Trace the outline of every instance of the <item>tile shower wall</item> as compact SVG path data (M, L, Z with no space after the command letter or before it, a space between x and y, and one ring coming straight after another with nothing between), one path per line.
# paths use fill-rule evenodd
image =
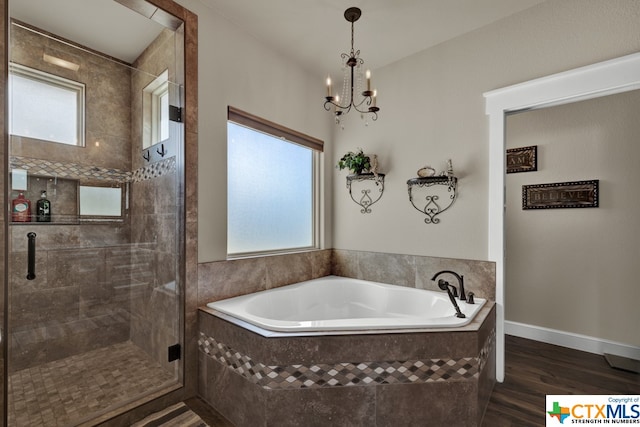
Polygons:
M103 168L116 168L122 170L131 170L131 99L130 68L121 63L104 59L12 24L11 29L11 62L23 65L85 84L85 135L86 146L82 148L22 137L10 136L11 155L44 160L95 166ZM43 52L80 65L77 72L53 65L43 61Z
M77 224L77 201L75 193L78 180L88 178L81 173L83 168L125 171L131 169L130 149L130 69L119 63L103 59L12 24L11 29L11 61L86 84L86 147L79 147L14 136L9 140L13 166L28 170L31 176L28 194L34 202L40 190L47 189L53 202L53 219L65 212L65 224L41 224L11 225L10 230L10 266L9 286L11 371L18 370L129 339L129 287L131 271L130 252L128 247L130 231L128 221L108 224ZM29 230L37 232L37 279L26 281L27 243L26 234ZM77 72L60 68L42 61L43 52L77 63L80 67ZM117 176L98 176L90 179L105 183L122 182L122 173ZM56 171L43 171L51 165ZM57 175L65 176L65 180L56 180Z
M10 262L12 267L10 276L11 370L16 371L126 340L129 332L129 249L124 243L129 231L111 226L90 226L54 225L41 227L19 226L10 227L11 249ZM29 281L25 279L27 268L27 247L26 232L33 230L37 233L36 279Z
M167 347L179 342L179 284L176 280L179 272L175 269L179 258L177 212L177 173L179 166L174 156L151 164L142 157L143 126L150 127L145 109L150 107L143 102L142 94L145 87L164 71L168 69L169 81L175 81L176 69L175 55L182 54L176 52L176 36L172 31L164 30L133 63L135 70L131 77L132 97L132 139L131 156L134 169L131 186L131 241L134 251L132 263L137 266L131 294L131 322L130 339L153 359L172 373L178 364L167 362ZM175 139L167 143L176 144Z
M149 168L161 168L165 174L149 179L142 179L131 184L131 219L132 227L131 234L133 256L132 263L134 267L131 296L131 322L130 339L153 359L170 370L175 369L175 364L167 363L167 346L179 343L178 326L179 295L176 280L177 274L176 267L178 258L176 238L176 175L175 158L164 161L170 165L156 164Z

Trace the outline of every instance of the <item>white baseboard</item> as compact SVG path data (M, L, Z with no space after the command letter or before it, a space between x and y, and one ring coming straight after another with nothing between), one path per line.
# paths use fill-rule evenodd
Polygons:
M601 354L608 353L633 359L640 360L640 348L626 344L589 336L578 334L510 321L505 321L505 334L511 335L543 342L597 354Z

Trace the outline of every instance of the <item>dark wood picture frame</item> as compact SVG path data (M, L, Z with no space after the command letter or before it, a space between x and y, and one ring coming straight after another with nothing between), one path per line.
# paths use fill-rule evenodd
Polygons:
M529 147L524 147L509 149L506 150L506 173L530 172L537 171L537 146L527 146Z
M522 185L522 210L537 209L568 208L597 208L599 205L599 180L588 180L584 181L577 181L545 184L527 185Z

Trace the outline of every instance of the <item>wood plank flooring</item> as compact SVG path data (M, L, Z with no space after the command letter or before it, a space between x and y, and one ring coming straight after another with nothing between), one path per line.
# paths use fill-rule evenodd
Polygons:
M611 368L602 356L512 336L506 336L506 374L504 382L496 384L486 411L482 427L536 427L545 425L545 394L640 394L640 375L629 372ZM210 427L233 427L233 425L198 397L185 402L208 423Z
M545 425L545 394L640 394L640 375L634 373L611 368L603 356L507 335L506 340L506 373L504 382L496 384L484 417L483 427L524 427Z

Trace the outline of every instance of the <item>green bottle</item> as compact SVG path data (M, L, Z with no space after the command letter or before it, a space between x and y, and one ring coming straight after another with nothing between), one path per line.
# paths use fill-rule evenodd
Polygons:
M42 189L41 194L41 198L37 202L37 207L36 222L51 222L51 203L47 198L46 191Z

